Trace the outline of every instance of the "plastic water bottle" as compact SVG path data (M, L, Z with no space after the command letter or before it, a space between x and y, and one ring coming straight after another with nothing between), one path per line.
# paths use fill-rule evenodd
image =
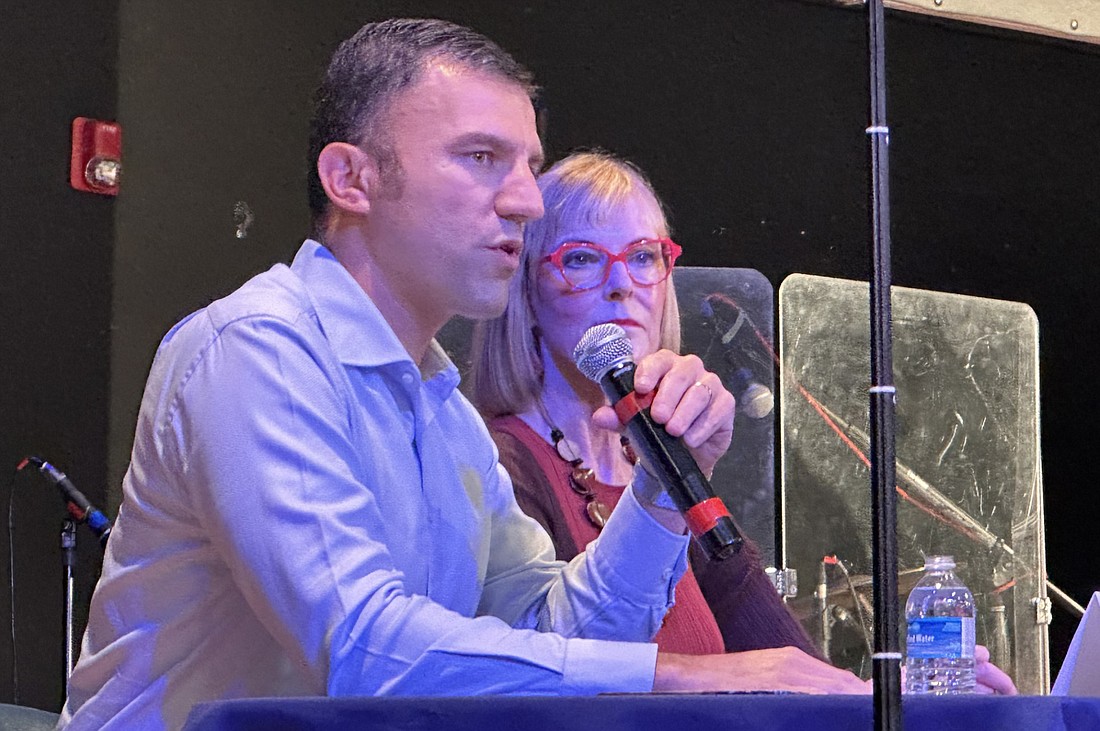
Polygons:
M975 641L975 605L973 595L954 575L955 563L952 556L926 556L924 565L925 573L912 590L906 604L906 692L922 694L961 694L973 692L975 685L974 661Z

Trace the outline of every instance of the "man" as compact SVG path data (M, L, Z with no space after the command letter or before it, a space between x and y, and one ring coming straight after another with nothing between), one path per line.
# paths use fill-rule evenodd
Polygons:
M450 316L487 317L501 313L518 259L524 223L543 214L534 176L542 161L527 73L493 43L471 31L442 22L397 20L367 25L338 49L318 93L311 142L311 197L317 241L306 241L290 267L279 265L173 327L158 350L144 396L121 506L61 722L71 728L179 727L197 701L248 696L354 694L587 693L675 688L732 688L745 681L747 667L762 663L755 682L821 690L861 690L858 678L793 652L694 659L661 655L647 642L658 629L684 565L686 540L680 515L654 505L656 489L641 472L593 547L566 567L555 561L548 537L519 511L486 429L457 389L457 373L432 338ZM664 352L638 364L638 391L649 392L661 380L653 414L690 445L703 468L709 468L730 443L733 400L698 360Z

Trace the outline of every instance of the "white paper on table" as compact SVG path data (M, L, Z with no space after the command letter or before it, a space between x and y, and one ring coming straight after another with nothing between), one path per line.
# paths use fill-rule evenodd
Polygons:
M1072 696L1100 696L1100 591L1094 593L1078 626L1051 691L1051 695Z

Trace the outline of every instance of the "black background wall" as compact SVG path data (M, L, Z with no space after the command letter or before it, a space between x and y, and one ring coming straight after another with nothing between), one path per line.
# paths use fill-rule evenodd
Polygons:
M58 540L64 509L56 490L30 469L15 476L15 464L26 455L37 454L63 468L94 503L106 506L111 278L114 237L114 199L73 191L68 184L71 121L76 115L112 119L117 109L118 4L110 1L92 4L66 2L64 12L32 2L0 3L0 55L3 59L0 94L0 332L0 465L6 505L9 487L15 492L12 505L17 653L21 702L56 711L62 699L64 671L64 577ZM98 570L100 550L90 532L79 533L75 615L78 631L86 622L87 604ZM12 644L7 620L12 605L7 588L0 599L5 638L0 641L0 702L13 700ZM12 577L6 559L0 572L6 586Z
M272 3L256 0L154 4L125 0L93 16L8 8L0 11L5 43L26 63L8 64L3 84L5 128L17 133L0 147L25 177L2 176L3 362L14 376L4 380L2 456L12 464L28 450L45 451L91 494L118 497L141 390L157 341L175 320L294 251L307 227L304 150L311 90L334 44L368 20L397 15L438 16L466 23L490 35L532 67L545 87L551 159L579 146L602 146L630 157L648 171L669 205L686 265L753 266L777 285L792 271L860 279L868 277L865 30L862 12L795 0L708 2L384 2ZM1096 522L1078 506L1097 417L1090 406L1098 313L1086 294L1098 267L1092 248L1100 231L1092 200L1100 143L1100 110L1095 91L1100 62L1098 48L892 13L887 25L896 284L1024 302L1035 309L1040 323L1042 412L1048 560L1051 579L1083 603L1100 584L1084 535ZM30 607L19 627L23 699L52 708L60 692L60 621L53 617L56 517L44 519L42 547L29 548L30 517L57 507L25 508L17 507L17 587ZM74 192L65 183L68 123L78 114L111 117L117 113L125 138L123 191L116 202ZM1057 670L1075 622L1057 609L1052 632L1052 670ZM237 239L232 210L242 201L256 214L247 238ZM38 488L20 475L15 486L27 494ZM0 699L11 670L0 667Z

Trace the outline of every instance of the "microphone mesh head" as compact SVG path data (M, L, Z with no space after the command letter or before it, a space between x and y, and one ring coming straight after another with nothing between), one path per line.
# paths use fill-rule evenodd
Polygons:
M597 382L612 368L626 362L632 362L633 356L632 345L624 329L620 326L613 323L606 323L591 327L584 334L575 348L573 354L574 360L581 373L591 380Z
M774 410L774 393L761 383L751 383L741 394L737 395L736 408L751 418L758 419L763 418Z

